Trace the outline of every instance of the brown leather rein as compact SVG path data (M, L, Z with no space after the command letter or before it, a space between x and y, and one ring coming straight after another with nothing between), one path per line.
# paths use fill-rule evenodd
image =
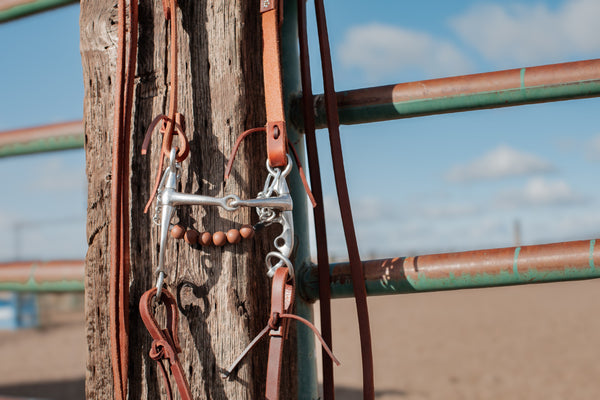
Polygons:
M137 0L130 0L128 14L125 0L118 0L118 35L117 74L115 94L115 104L112 159L110 243L110 280L109 295L110 311L109 316L111 357L113 376L114 394L115 400L125 400L127 396L129 329L129 285L130 263L129 234L129 157L131 118L133 99L134 78L137 52ZM127 15L129 15L129 40L126 36Z
M345 173L339 127L339 121L327 27L323 0L315 0L315 7L324 87L327 122L336 188L342 221L350 262L353 286L359 326L363 375L363 399L373 400L375 395L374 388L374 372L369 318L364 281L364 274L357 243ZM327 344L331 345L330 279L320 173L315 133L315 124L312 101L313 100L311 83L306 26L306 6L304 1L300 0L298 4L298 15L302 86L303 90L304 122L312 187L318 205L314 210L318 264L320 309L322 323L321 328ZM334 389L332 363L327 357L323 356L323 392L325 400L334 400Z

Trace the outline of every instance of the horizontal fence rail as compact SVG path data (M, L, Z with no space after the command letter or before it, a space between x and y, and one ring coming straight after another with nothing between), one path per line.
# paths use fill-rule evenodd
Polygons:
M589 240L540 245L440 254L363 261L365 280L368 296L474 288L587 279L600 278L600 249L595 240ZM353 290L349 263L331 264L331 293L334 298L352 297ZM318 300L318 278L317 269L314 265L300 279L299 287L303 296L310 300Z
M0 0L0 23L8 22L14 20L50 10L71 4L78 3L78 0Z
M397 84L385 86L337 92L340 124L357 124L471 110L485 109L600 96L600 59L590 60L516 69ZM322 94L314 97L316 123L318 128L326 128L326 120L324 98ZM300 101L296 101L295 107L300 107ZM303 115L300 111L292 115Z
M82 148L84 145L84 129L82 121L72 121L22 129L0 132L0 157L15 156L43 152Z
M600 59L453 77L341 92L337 93L340 120L341 124L355 124L471 110L520 105L600 96ZM4 132L0 132L0 157L84 147L83 125L81 121L70 122ZM325 127L324 99L322 95L316 95L314 104L318 127ZM297 112L292 115L302 115Z
M20 261L0 263L0 291L33 292L61 292L84 291L84 274L85 264L83 260L57 260L53 261Z

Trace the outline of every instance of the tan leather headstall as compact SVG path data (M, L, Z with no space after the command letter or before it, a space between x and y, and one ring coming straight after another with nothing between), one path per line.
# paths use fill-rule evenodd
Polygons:
M283 15L283 0L261 0L261 5L263 40L263 69L266 111L267 150L270 166L276 168L285 167L287 163L287 137L283 98L282 78L280 52L280 37L279 30Z

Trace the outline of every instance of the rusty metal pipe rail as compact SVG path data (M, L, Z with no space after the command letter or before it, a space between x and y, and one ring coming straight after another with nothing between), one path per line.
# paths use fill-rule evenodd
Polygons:
M573 280L600 278L600 246L596 246L596 239L589 240L539 245L419 256L363 261L366 288L369 296L474 288ZM331 293L334 298L351 297L353 292L349 263L331 264ZM301 295L310 300L318 300L318 280L317 267L313 266L300 278L299 286Z
M397 84L393 85L337 92L340 124L356 124L472 110L485 109L600 96L600 59L523 68ZM315 96L314 100L317 129L326 127L324 98L321 94ZM301 107L301 103L298 99L293 106L298 109ZM292 115L301 116L302 112L296 111ZM294 123L302 124L295 119Z
M0 23L8 22L35 14L51 10L60 7L61 7L79 2L77 0L0 0Z
M84 287L85 264L83 260L55 260L51 261L20 261L0 263L0 291L39 292L60 292L83 291Z
M14 130L0 132L0 157L15 156L43 152L82 148L84 145L84 129L82 121L72 121Z

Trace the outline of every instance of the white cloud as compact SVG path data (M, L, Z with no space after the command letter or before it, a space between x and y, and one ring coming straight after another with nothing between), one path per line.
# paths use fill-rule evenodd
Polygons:
M574 208L564 213L553 215L553 218L535 218L530 221L524 230L524 236L530 237L532 243L548 243L560 241L566 241L587 239L597 237L600 233L600 215L596 212L597 206L593 204L588 205L590 206Z
M514 238L513 222L518 219L522 227L522 239L524 244L546 243L597 236L600 217L593 212L595 204L576 192L563 180L531 179L522 189L503 193L498 199L485 205L469 204L469 199L462 202L446 197L437 199L425 198L418 202L398 203L393 199L374 201L370 199L353 199L353 210L355 218L357 239L363 259L491 248L512 246ZM346 259L347 253L343 232L334 196L325 199L326 209L329 254L337 259ZM557 207L552 210L552 217L548 218L548 209L540 206L577 204L577 207ZM312 248L315 259L315 245L313 240ZM523 207L531 207L525 211Z
M404 202L396 198L381 198L365 197L352 199L352 208L359 247L363 258L401 255L462 248L467 249L484 236L490 245L494 240L489 240L491 235L482 236L481 229L487 231L494 230L496 238L503 233L497 233L500 223L486 224L487 218L481 215L481 207L467 202L459 202L446 198L435 198ZM330 256L340 259L348 257L337 201L334 196L326 196L324 200ZM312 236L312 258L316 259L316 243ZM461 227L459 232L453 230L457 225ZM472 225L466 221L475 221Z
M350 68L357 68L363 72L370 81L380 80L385 77L398 76L399 73L416 70L423 71L430 76L441 76L461 74L471 71L471 64L467 58L454 44L426 33L407 29L396 26L374 23L366 25L354 26L347 31L339 49L340 59L344 66Z
M587 56L600 51L600 37L597 33L597 22L600 17L600 0L566 0L558 9L551 9L543 3L503 4L476 4L463 15L451 19L450 25L462 39L477 50L488 60L504 65L515 64L528 65L561 61L568 57L579 56Z
M499 196L498 201L501 205L510 206L533 206L578 204L586 201L585 197L575 192L565 180L548 180L537 177L529 180L521 190L506 191Z
M353 218L357 232L360 230L372 232L376 235L380 226L383 233L391 229L391 225L387 226L390 221L395 221L400 219L396 211L397 207L391 206L383 200L372 197L366 197L362 198L352 199L352 208ZM330 250L330 256L345 258L347 252L345 239L337 197L329 195L324 197L324 205L328 245ZM314 230L314 223L311 222L311 249L313 259L316 259L316 239L312 233Z
M553 171L554 167L548 162L537 156L516 150L506 145L502 145L479 158L467 164L455 166L446 174L446 178L450 181L459 182L492 179L497 179L512 176L516 176L527 175L537 173L545 173Z

